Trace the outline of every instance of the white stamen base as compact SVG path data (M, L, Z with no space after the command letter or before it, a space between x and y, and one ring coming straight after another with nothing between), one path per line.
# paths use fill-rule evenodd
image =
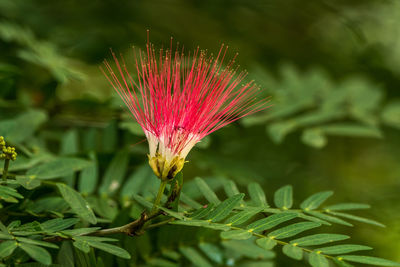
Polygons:
M166 137L163 136L157 137L155 135L148 131L146 131L145 134L147 138L149 145L149 153L150 157L155 157L157 152L158 153L164 158L165 158L166 162L170 162L176 157L180 158L181 159L185 159L188 154L192 148L196 145L196 143L200 141L200 138L192 134L190 134L189 142L184 146L180 153L175 153L172 149L167 146L165 141Z

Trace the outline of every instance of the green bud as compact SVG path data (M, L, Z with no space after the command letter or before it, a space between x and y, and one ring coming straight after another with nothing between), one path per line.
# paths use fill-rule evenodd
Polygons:
M6 143L3 136L0 136L0 153L1 151L4 152L0 154L0 159L5 159L14 160L12 161L16 160L17 155L19 155L14 151L16 151L15 147L10 146L6 146Z
M149 164L156 176L162 180L169 180L173 179L178 172L181 171L184 165L185 161L183 158L179 158L178 156L174 157L169 163L161 154L157 153L155 157L150 157L150 155L148 156L149 158Z

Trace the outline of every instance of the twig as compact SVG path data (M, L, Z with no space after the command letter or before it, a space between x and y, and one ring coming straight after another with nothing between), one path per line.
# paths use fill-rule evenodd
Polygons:
M158 227L169 223L175 220L175 218L169 218L169 219L156 223L150 225L145 228L145 230Z
M122 226L108 229L105 229L99 230L88 235L92 235L99 236L118 233L122 233L126 234L130 236L137 236L142 234L142 229L145 223L149 221L162 214L161 212L153 213L155 214L148 216L145 211L144 213L143 211L140 218L132 222Z
M149 225L149 222L160 215L164 214L161 210L157 210L166 187L167 181L161 181L157 196L154 202L153 208L149 215L144 211L139 218L125 225L113 228L107 229L103 229L87 234L91 236L101 236L105 235L121 233L126 234L130 236L138 236L143 234L144 230L156 227L171 222L173 218L157 223ZM69 240L73 238L71 237L52 236L54 237L45 238L44 240L50 242L56 242L64 240ZM179 195L179 191L174 194L170 194L166 204L167 209L169 206L175 199ZM54 185L50 181L49 185Z

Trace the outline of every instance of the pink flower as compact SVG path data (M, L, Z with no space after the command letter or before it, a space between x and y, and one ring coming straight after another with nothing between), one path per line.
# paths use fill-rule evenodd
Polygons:
M103 71L109 81L129 109L133 116L143 129L149 144L149 163L156 175L162 180L173 178L182 168L189 151L203 138L213 132L243 117L267 108L268 98L256 99L259 89L251 82L241 84L247 73L243 71L238 72L238 67L233 66L236 57L225 63L227 48L223 44L216 58L197 48L193 53L185 56L183 50L172 52L172 39L170 49L160 49L157 54L152 44L148 42L146 51L140 51L134 58L135 71L132 75L128 70L123 57L118 60L114 53L112 53L115 64L115 71L105 59L104 63L107 72Z

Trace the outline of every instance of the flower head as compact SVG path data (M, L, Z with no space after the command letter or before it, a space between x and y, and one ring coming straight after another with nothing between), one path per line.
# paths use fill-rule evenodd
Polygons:
M18 154L15 151L15 147L7 146L5 140L3 136L0 136L0 159L6 159L15 161Z
M122 56L118 59L113 52L112 55L115 62L115 72L108 62L104 61L106 71L103 71L111 84L129 109L133 116L143 129L149 144L149 163L156 175L163 180L173 178L182 168L189 151L203 138L213 132L243 117L267 108L268 99L257 99L259 88L252 82L241 84L247 73L243 71L239 72L234 63L235 58L225 63L227 48L223 44L217 56L209 55L198 48L187 56L184 55L183 49L172 51L172 41L169 49L160 49L157 54L152 44L148 42L145 51L135 52L134 60L135 70L134 74L130 73Z

